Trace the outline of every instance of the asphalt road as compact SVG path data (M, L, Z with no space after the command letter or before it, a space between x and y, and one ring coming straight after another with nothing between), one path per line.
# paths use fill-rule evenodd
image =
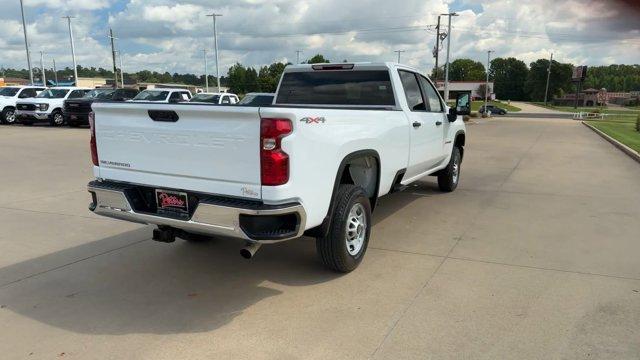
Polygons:
M0 358L5 359L576 359L639 359L640 351L640 166L578 122L557 120L494 119L470 125L460 187L455 193L441 194L431 178L383 199L376 213L370 248L361 267L345 277L325 271L317 259L311 238L263 248L252 262L239 258L237 241L217 240L204 244L152 242L151 228L97 217L86 211L89 195L83 188L91 177L87 129L0 127Z

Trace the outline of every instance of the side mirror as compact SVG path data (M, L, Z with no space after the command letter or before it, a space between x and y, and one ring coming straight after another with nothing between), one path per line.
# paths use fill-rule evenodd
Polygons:
M448 114L447 113L447 118L449 122L455 122L457 119L458 114L456 108L450 108Z
M457 95L456 104L455 108L457 115L470 115L471 111L470 93L462 93Z

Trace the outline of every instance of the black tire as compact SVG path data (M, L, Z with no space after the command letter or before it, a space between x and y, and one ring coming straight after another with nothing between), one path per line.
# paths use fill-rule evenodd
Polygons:
M446 192L452 192L457 188L459 181L461 166L461 153L459 147L454 147L452 153L450 161L446 168L441 171L438 176L438 184L441 191Z
M357 268L364 256L368 245L371 228L371 207L369 199L361 187L349 184L341 184L338 189L335 199L335 207L331 217L331 223L327 236L316 238L316 245L317 251L324 265L328 268L337 272L346 273L350 272ZM358 221L359 225L352 227L355 237L361 239L360 242L354 240L353 245L348 245L347 226L354 223L349 221L352 214L355 220L359 218L364 219L364 224Z
M14 124L16 122L15 115L15 109L9 108L5 108L0 115L0 122L1 124L10 125ZM11 117L14 121L10 121Z
M49 124L53 127L61 126L65 124L65 121L63 113L59 110L54 110L50 116L49 119Z

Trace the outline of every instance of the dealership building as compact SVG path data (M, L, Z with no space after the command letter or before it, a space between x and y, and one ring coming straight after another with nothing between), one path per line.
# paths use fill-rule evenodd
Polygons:
M485 95L485 86L487 83L484 81L449 81L449 100L454 100L459 93L470 93L473 99L484 99ZM488 90L489 99L495 100L494 87L494 83L490 81L488 84ZM436 81L437 89L444 98L444 81Z

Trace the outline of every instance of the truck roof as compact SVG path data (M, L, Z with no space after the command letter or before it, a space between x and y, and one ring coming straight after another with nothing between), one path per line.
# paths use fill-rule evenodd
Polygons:
M285 72L300 72L330 70L338 71L341 70L377 70L401 68L418 72L421 70L412 67L394 62L351 62L349 63L328 63L306 64L289 65L285 68Z

